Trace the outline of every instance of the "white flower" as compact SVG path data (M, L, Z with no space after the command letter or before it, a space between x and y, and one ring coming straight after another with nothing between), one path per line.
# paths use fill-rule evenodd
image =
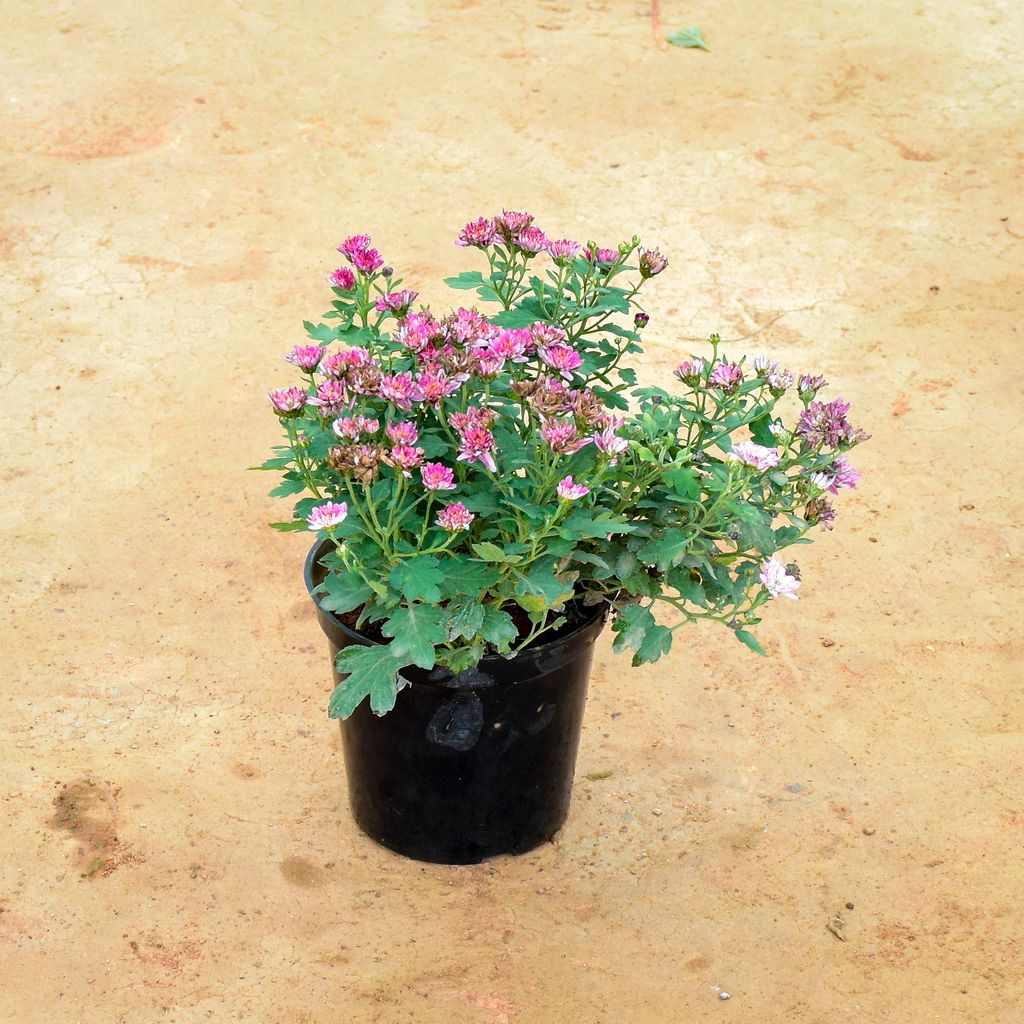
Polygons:
M785 597L794 600L798 599L795 591L801 586L801 581L788 574L784 565L775 558L765 559L762 564L759 578L772 597Z

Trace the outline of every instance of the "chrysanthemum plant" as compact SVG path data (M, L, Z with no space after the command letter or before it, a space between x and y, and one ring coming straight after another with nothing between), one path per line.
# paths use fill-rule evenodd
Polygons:
M330 715L347 718L366 697L377 715L393 707L405 666L466 671L488 654L511 657L599 604L611 608L616 650L631 649L633 665L656 661L669 651L677 628L698 620L716 620L755 652L764 653L751 631L773 597L795 598L801 573L778 555L835 519L829 496L859 480L844 453L868 436L847 422L847 402L818 400L823 377L791 374L772 359L727 356L718 337L676 369L680 388L640 387L624 359L639 354L649 317L640 304L640 290L668 264L657 249L642 249L636 237L612 249L547 238L528 214L509 212L466 225L456 244L477 249L488 265L445 281L453 290L472 291L489 312L467 307L440 315L415 305L418 293L404 289L366 236L353 236L338 247L348 263L329 275L335 298L322 323L305 323L311 343L297 346L286 358L302 376L299 384L269 394L288 440L262 468L284 472L274 496L304 495L281 530L311 529L331 540L320 604L388 642L344 648L336 664L344 678L330 700ZM663 623L653 613L659 602L672 610Z

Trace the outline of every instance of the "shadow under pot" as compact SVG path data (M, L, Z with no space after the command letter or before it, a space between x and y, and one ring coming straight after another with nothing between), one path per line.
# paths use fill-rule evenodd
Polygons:
M487 655L476 667L454 675L440 666L428 672L412 666L401 672L408 684L399 691L395 707L383 717L374 716L366 700L340 726L351 811L357 824L367 835L390 850L420 861L468 865L496 855L523 853L551 839L563 824L568 812L594 644L605 624L604 606L586 610L585 621L509 659ZM327 573L318 560L330 551L331 541L320 541L311 550L305 562L305 581L329 645L335 684L340 680L333 664L338 651L349 644L374 645L321 606L314 591Z

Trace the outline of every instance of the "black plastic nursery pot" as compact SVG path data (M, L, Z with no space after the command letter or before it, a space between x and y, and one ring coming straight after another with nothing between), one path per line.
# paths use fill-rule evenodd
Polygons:
M594 645L606 621L603 608L579 628L510 658L487 656L476 667L454 676L444 668L427 672L412 666L401 673L409 684L399 691L395 707L383 717L374 716L366 700L340 725L351 810L357 825L376 842L409 858L436 863L472 864L497 855L523 853L552 838L567 818ZM340 681L333 664L338 651L348 644L373 644L320 605L314 591L325 575L318 559L330 549L329 540L315 544L305 562L305 581L329 644L335 682Z

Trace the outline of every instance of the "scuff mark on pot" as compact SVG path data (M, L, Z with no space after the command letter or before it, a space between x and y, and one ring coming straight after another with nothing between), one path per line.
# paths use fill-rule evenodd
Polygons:
M483 724L483 709L479 698L473 693L460 693L452 697L439 707L428 724L426 731L426 740L460 751L466 751L472 749L479 739Z

